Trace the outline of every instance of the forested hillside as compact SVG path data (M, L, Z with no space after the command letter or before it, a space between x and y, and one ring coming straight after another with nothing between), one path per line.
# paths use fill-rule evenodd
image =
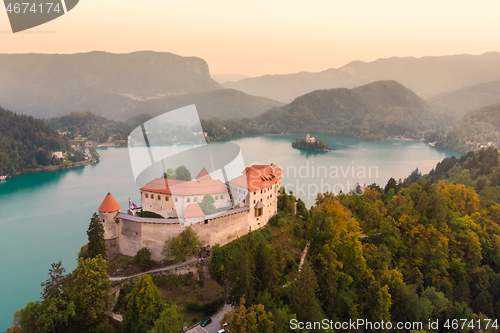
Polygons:
M426 102L434 109L440 110L458 119L470 111L474 110L493 104L500 102L500 81L492 81L464 87L450 92L445 92L438 94L426 99Z
M106 142L110 136L117 140L125 140L132 130L139 125L151 118L149 115L140 115L130 119L125 122L111 120L101 116L96 115L88 111L75 111L63 117L49 119L47 123L51 128L65 132L66 131L72 132L68 135L72 138L76 135L80 135L96 142Z
M420 138L423 131L442 127L452 122L448 116L430 109L425 102L414 93L395 81L380 81L352 89L344 89L320 90L309 93L296 99L288 105L278 108L274 108L257 117L252 121L231 120L226 122L214 119L202 123L209 136L215 140L222 140L239 135L264 133L269 134L292 133L310 133L328 135L354 137L372 140L381 140L396 136L404 136L410 138Z
M54 162L51 156L52 151L65 151L70 149L69 140L61 136L47 125L45 121L28 116L15 113L0 107L0 172L4 172L12 175L42 166L50 165Z
M435 147L461 153L467 152L471 150L476 150L490 144L498 145L500 141L500 103L498 103L475 110L468 113L461 119L450 127L443 129L427 133L425 138L427 142L435 142Z
M363 319L371 321L418 322L439 321L439 331L453 331L451 324L453 320L467 319L467 325L474 319L475 328L467 327L463 331L478 331L478 318L497 318L500 314L500 212L498 182L500 171L497 150L491 148L476 154L471 153L458 160L454 158L445 159L426 177L416 177L414 184L398 183L392 178L383 189L373 183L361 196L353 193L336 195L328 193L318 195L317 205L308 211L299 200L297 215L293 215L293 196L283 194L280 198L280 212L271 222L270 232L264 230L256 233L263 236L248 236L221 249L213 250L212 271L221 281L227 280L239 289L231 294L235 303L245 294L247 304L260 303L274 315L274 332L289 332L289 327L283 324L295 316L300 321L319 321L324 318L340 321ZM296 273L297 250L282 242L280 232L286 232L296 245L310 244L306 262L300 273ZM487 321L482 320L483 329Z

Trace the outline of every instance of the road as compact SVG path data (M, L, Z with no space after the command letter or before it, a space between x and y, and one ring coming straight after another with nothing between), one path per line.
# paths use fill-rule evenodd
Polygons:
M201 327L198 325L186 332L189 333L217 333L217 331L221 328L220 326L220 322L223 318L224 314L232 309L230 304L224 304L224 307L217 313L211 317L213 322L204 327Z

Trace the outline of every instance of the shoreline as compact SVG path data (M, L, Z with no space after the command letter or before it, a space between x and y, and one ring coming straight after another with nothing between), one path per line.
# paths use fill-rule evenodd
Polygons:
M56 165L51 165L40 168L32 169L23 172L19 172L6 178L4 181L20 176L24 176L25 175L46 172L50 172L69 169L87 165L91 165L99 162L99 160L93 159L91 160L83 161L79 162L75 162L65 166L61 165L55 166Z

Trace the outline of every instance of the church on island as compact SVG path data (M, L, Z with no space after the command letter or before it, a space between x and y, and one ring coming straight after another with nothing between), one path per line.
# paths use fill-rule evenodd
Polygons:
M277 199L282 183L283 171L274 164L268 165L253 165L244 169L241 175L225 183L217 179L213 179L204 167L193 181L186 181L157 178L140 188L141 194L141 207L129 208L126 213L121 213L121 207L109 192L98 209L100 220L103 224L108 259L112 259L119 253L132 257L143 247L149 248L153 259L158 261L163 259L162 250L166 241L179 235L186 226L191 226L205 245L224 245L252 230L258 229L267 224L269 220L277 211ZM213 197L217 213L206 216L199 205L207 193ZM150 211L162 216L164 218L151 218L137 216L140 211Z

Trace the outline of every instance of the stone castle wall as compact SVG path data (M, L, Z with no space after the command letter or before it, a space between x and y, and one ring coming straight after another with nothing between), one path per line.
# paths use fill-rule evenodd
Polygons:
M106 241L108 259L112 259L119 253L129 256L134 256L143 247L149 248L152 254L152 259L158 261L164 258L161 252L166 241L175 237L182 233L185 229L177 219L166 219L166 220L147 218L142 218L121 213L115 214L111 221L104 221L105 227L111 229L111 225L116 225L115 237ZM241 236L247 234L251 227L249 217L253 212L247 207L231 210L208 218L191 226L198 235L199 239L212 247L217 244L222 246Z

